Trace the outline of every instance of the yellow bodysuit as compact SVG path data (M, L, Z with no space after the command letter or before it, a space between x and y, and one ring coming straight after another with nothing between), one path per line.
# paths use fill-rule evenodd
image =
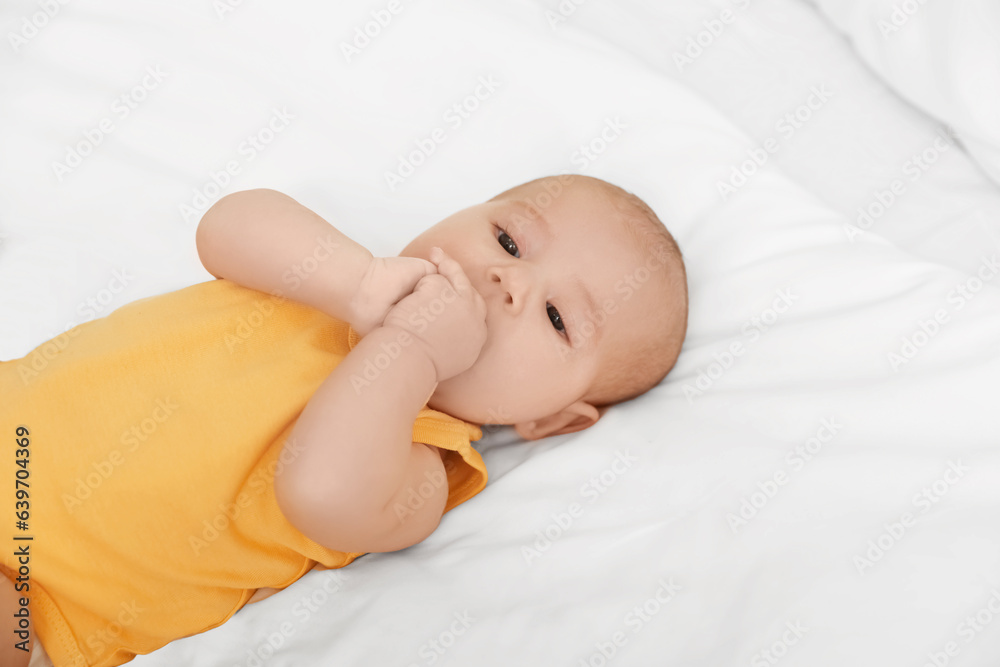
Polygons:
M275 502L272 480L284 457L295 454L282 448L298 416L325 378L361 339L348 324L302 304L218 279L129 303L105 317L86 322L45 343L21 359L0 362L0 510L5 576L29 585L30 611L37 638L57 667L105 667L120 665L177 639L219 626L245 605L258 588L285 588L312 569L341 568L363 554L334 551L313 543L288 523ZM414 424L413 440L449 450L445 460L449 493L445 512L480 492L488 482L484 461L469 443L482 437L479 427L424 406ZM17 482L27 497L15 498Z

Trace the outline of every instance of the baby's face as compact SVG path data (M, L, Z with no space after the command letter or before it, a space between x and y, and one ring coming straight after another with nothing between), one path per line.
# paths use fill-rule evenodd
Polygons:
M627 280L642 262L611 204L590 186L573 183L552 199L540 183L505 199L480 204L459 211L421 233L399 255L428 259L432 246L439 246L458 263L486 303L487 339L474 365L464 372L440 383L428 403L429 407L477 424L522 424L549 416L587 397L607 349L631 337L647 318L641 316L651 296L627 287ZM531 430L517 426L522 437L532 439Z

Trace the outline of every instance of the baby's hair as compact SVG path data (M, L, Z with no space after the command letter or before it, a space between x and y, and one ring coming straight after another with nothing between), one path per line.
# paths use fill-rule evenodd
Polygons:
M686 271L681 251L673 236L651 208L640 198L618 186L598 178L576 174L564 174L534 179L509 189L493 197L490 201L512 197L536 184L545 186L546 198L556 197L563 187L586 186L597 187L607 201L619 214L619 221L627 232L640 259L634 272L635 282L658 285L662 307L648 313L653 322L652 336L636 337L628 341L617 341L596 377L594 384L583 398L597 407L609 406L640 396L660 383L677 362L686 335L688 315L688 295ZM544 209L546 203L540 202L530 202Z

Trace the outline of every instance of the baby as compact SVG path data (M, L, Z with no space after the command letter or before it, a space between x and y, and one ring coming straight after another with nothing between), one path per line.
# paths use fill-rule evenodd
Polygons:
M215 426L206 411L204 443L191 444L191 459L219 455L213 472L163 503L179 515L184 499L204 492L237 465L222 457L223 438L244 426L248 433L268 428L254 421L283 401L298 416L286 426L276 420L258 452L241 437L232 437L250 456L231 489L261 489L245 504L232 491L204 504L226 498L222 528L188 538L195 557L163 561L176 570L219 561L218 570L244 559L241 540L256 538L268 546L260 552L276 561L289 556L286 569L264 578L226 579L218 613L187 625L147 600L139 620L115 624L118 634L92 631L83 639L68 620L55 620L42 637L56 665L118 665L177 638L213 628L241 607L285 588L312 568L342 567L364 553L402 550L430 536L446 512L485 486L485 466L468 442L482 436L479 425L507 424L528 441L578 431L593 425L611 405L639 396L658 384L674 366L685 338L688 306L685 266L678 245L651 209L636 196L597 178L565 174L530 181L447 217L412 240L397 257L377 257L288 196L267 189L226 195L206 213L197 230L197 248L205 268L218 280L128 304L105 318L74 328L67 356L103 346L112 351L142 337L146 358L170 354L154 336L185 338L182 360L222 347L218 328L207 332L209 319L259 308L262 334L228 337L214 373L238 374L248 354L275 361L259 377L272 393L242 398L241 421ZM27 602L15 559L6 557L0 584L1 665L19 667L51 664L38 641L23 643L26 627L15 615ZM196 473L185 456L183 430L170 442L167 433L182 420L166 418L152 436L170 444L167 458L149 458L152 446L79 454L87 465L101 456L122 469L92 491L97 495L140 475L145 464L151 476L179 461ZM116 512L115 526L130 524L130 503L85 504L63 489L63 504L76 513L68 526L85 526L87 511ZM30 405L26 401L20 414L0 412L5 434L18 427L23 456L45 456L28 428L15 421ZM209 377L205 392L236 392L256 382L249 374L226 381ZM114 546L124 553L149 520L138 514ZM301 349L288 384L279 379L281 355ZM13 361L0 363L0 391L16 390ZM31 613L56 605L47 594L32 588ZM88 595L81 591L58 605L68 615ZM215 397L209 393L184 408L210 410ZM133 640L145 626L157 628L162 634ZM168 511L163 509L157 537L168 532ZM282 307L267 303L266 293L289 299ZM183 597L180 579L163 598ZM58 356L40 375L60 373ZM186 372L178 360L163 374ZM135 327L125 336L104 326ZM209 357L196 357L188 365L202 368ZM34 380L21 364L21 383ZM254 477L268 463L271 476ZM67 576L66 591L78 582ZM59 650L51 643L59 631Z

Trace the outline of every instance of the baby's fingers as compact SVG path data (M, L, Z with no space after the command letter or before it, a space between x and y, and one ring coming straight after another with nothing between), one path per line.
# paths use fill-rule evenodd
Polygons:
M426 260L420 258L404 257L400 257L410 278L408 282L411 290L414 285L424 276L436 274L438 272L435 264Z
M472 289L471 284L458 262L450 257L440 248L436 246L432 249L430 256L431 260L437 264L438 272L446 277L452 284L458 292L463 293Z

